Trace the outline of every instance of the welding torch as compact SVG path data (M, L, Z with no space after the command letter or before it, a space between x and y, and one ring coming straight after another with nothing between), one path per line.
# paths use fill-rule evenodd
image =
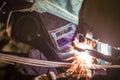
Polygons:
M75 47L73 48L80 52L83 51L87 51L91 56L105 60L109 62L112 62L119 61L120 59L117 58L112 56L105 55L102 53L101 53L94 49L93 50L91 49L83 49L75 46L74 43L75 42L72 42L72 46ZM96 42L95 43L99 41L97 40L92 38L88 38L83 35L84 34L79 33L78 36L79 36L78 39L80 43L85 41L86 38L88 41Z
M120 61L120 57L111 56L107 55L104 55L104 54L97 51L98 50L85 49L79 48L75 46L74 45L74 49L76 49L78 51L87 51L91 56L102 59L103 60L114 63L115 62L119 62Z

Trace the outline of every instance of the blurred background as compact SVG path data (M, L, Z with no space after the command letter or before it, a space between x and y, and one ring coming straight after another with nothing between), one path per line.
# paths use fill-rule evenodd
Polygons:
M39 17L35 15L41 14L40 15L41 21L40 21L41 25L45 25L42 28L43 31L40 32L40 36L41 34L44 35L44 33L47 37L47 39L44 37L46 40L52 39L49 41L55 49L55 51L58 51L68 46L68 44L61 48L62 47L57 47L57 43L56 42L58 39L53 37L56 37L50 34L54 34L55 31L63 30L67 28L67 27L60 29L62 27L67 26L65 25L71 26L72 25L73 30L69 33L72 34L75 32L78 22L79 17L82 17L84 22L90 26L92 27L93 31L94 35L93 33L95 39L99 39L100 41L116 47L120 47L120 4L119 6L120 2L119 0L84 0L84 7L82 7L82 14L83 15L79 16L79 11L80 11L83 0L36 0L35 2L40 2L35 5L38 7L34 7L35 11L39 14L33 13L32 16ZM39 30L37 34L38 26L39 25L33 25L34 23L24 22L23 20L27 19L26 14L22 15L26 17L21 18L21 13L13 13L15 14L11 17L10 18L9 27L7 24L8 19L11 11L16 10L24 9L32 7L33 3L34 4L34 0L0 0L0 52L4 52L14 54L26 54L30 48L34 47L38 48L39 47L37 41L35 39L31 39L35 36L39 37ZM5 75L7 72L1 69L3 68L9 64L0 64L1 70L0 73L0 80L2 80ZM6 33L6 29L10 29L8 33ZM32 33L27 35L26 33L27 31ZM55 6L53 7L49 7L51 4ZM19 23L29 23L25 25ZM31 26L37 26L35 29ZM16 14L20 14L20 16L16 16ZM47 43L45 48L49 47L48 46ZM30 14L28 13L30 17L32 15ZM34 20L38 20L40 19L32 19ZM16 27L10 27L11 25ZM44 54L46 55L50 54L48 53ZM25 29L25 26L29 26L27 27ZM36 21L34 22L37 23ZM50 37L49 39L48 36ZM44 28L45 26L45 30Z

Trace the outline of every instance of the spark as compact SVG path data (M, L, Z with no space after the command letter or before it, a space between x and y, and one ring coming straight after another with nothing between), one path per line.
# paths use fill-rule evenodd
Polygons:
M67 61L72 60L73 60L72 64L73 64L67 71L68 73L73 74L73 77L77 77L78 79L82 77L85 77L87 79L91 77L92 77L91 71L90 68L92 65L94 61L94 57L90 56L88 52L86 51L77 51L74 47L74 46L71 45L69 49L70 54L71 53L75 53L74 54L73 56L66 59ZM83 42L79 42L79 41L76 37L74 41L73 41L76 48L77 47L83 49L91 49L92 50L95 46L96 45L95 42L85 39L85 41Z

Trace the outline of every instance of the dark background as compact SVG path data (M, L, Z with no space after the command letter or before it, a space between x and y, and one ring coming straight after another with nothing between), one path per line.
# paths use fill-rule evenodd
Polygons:
M85 5L83 12L83 17L85 22L91 26L93 27L95 37L97 38L95 39L99 39L104 42L108 43L113 46L120 46L120 1L118 0L86 0Z

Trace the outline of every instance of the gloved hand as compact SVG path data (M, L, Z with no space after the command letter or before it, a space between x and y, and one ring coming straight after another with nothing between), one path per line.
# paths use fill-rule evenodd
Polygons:
M34 78L34 80L56 80L56 76L54 72L49 72L48 76L47 74L45 74L41 75Z

